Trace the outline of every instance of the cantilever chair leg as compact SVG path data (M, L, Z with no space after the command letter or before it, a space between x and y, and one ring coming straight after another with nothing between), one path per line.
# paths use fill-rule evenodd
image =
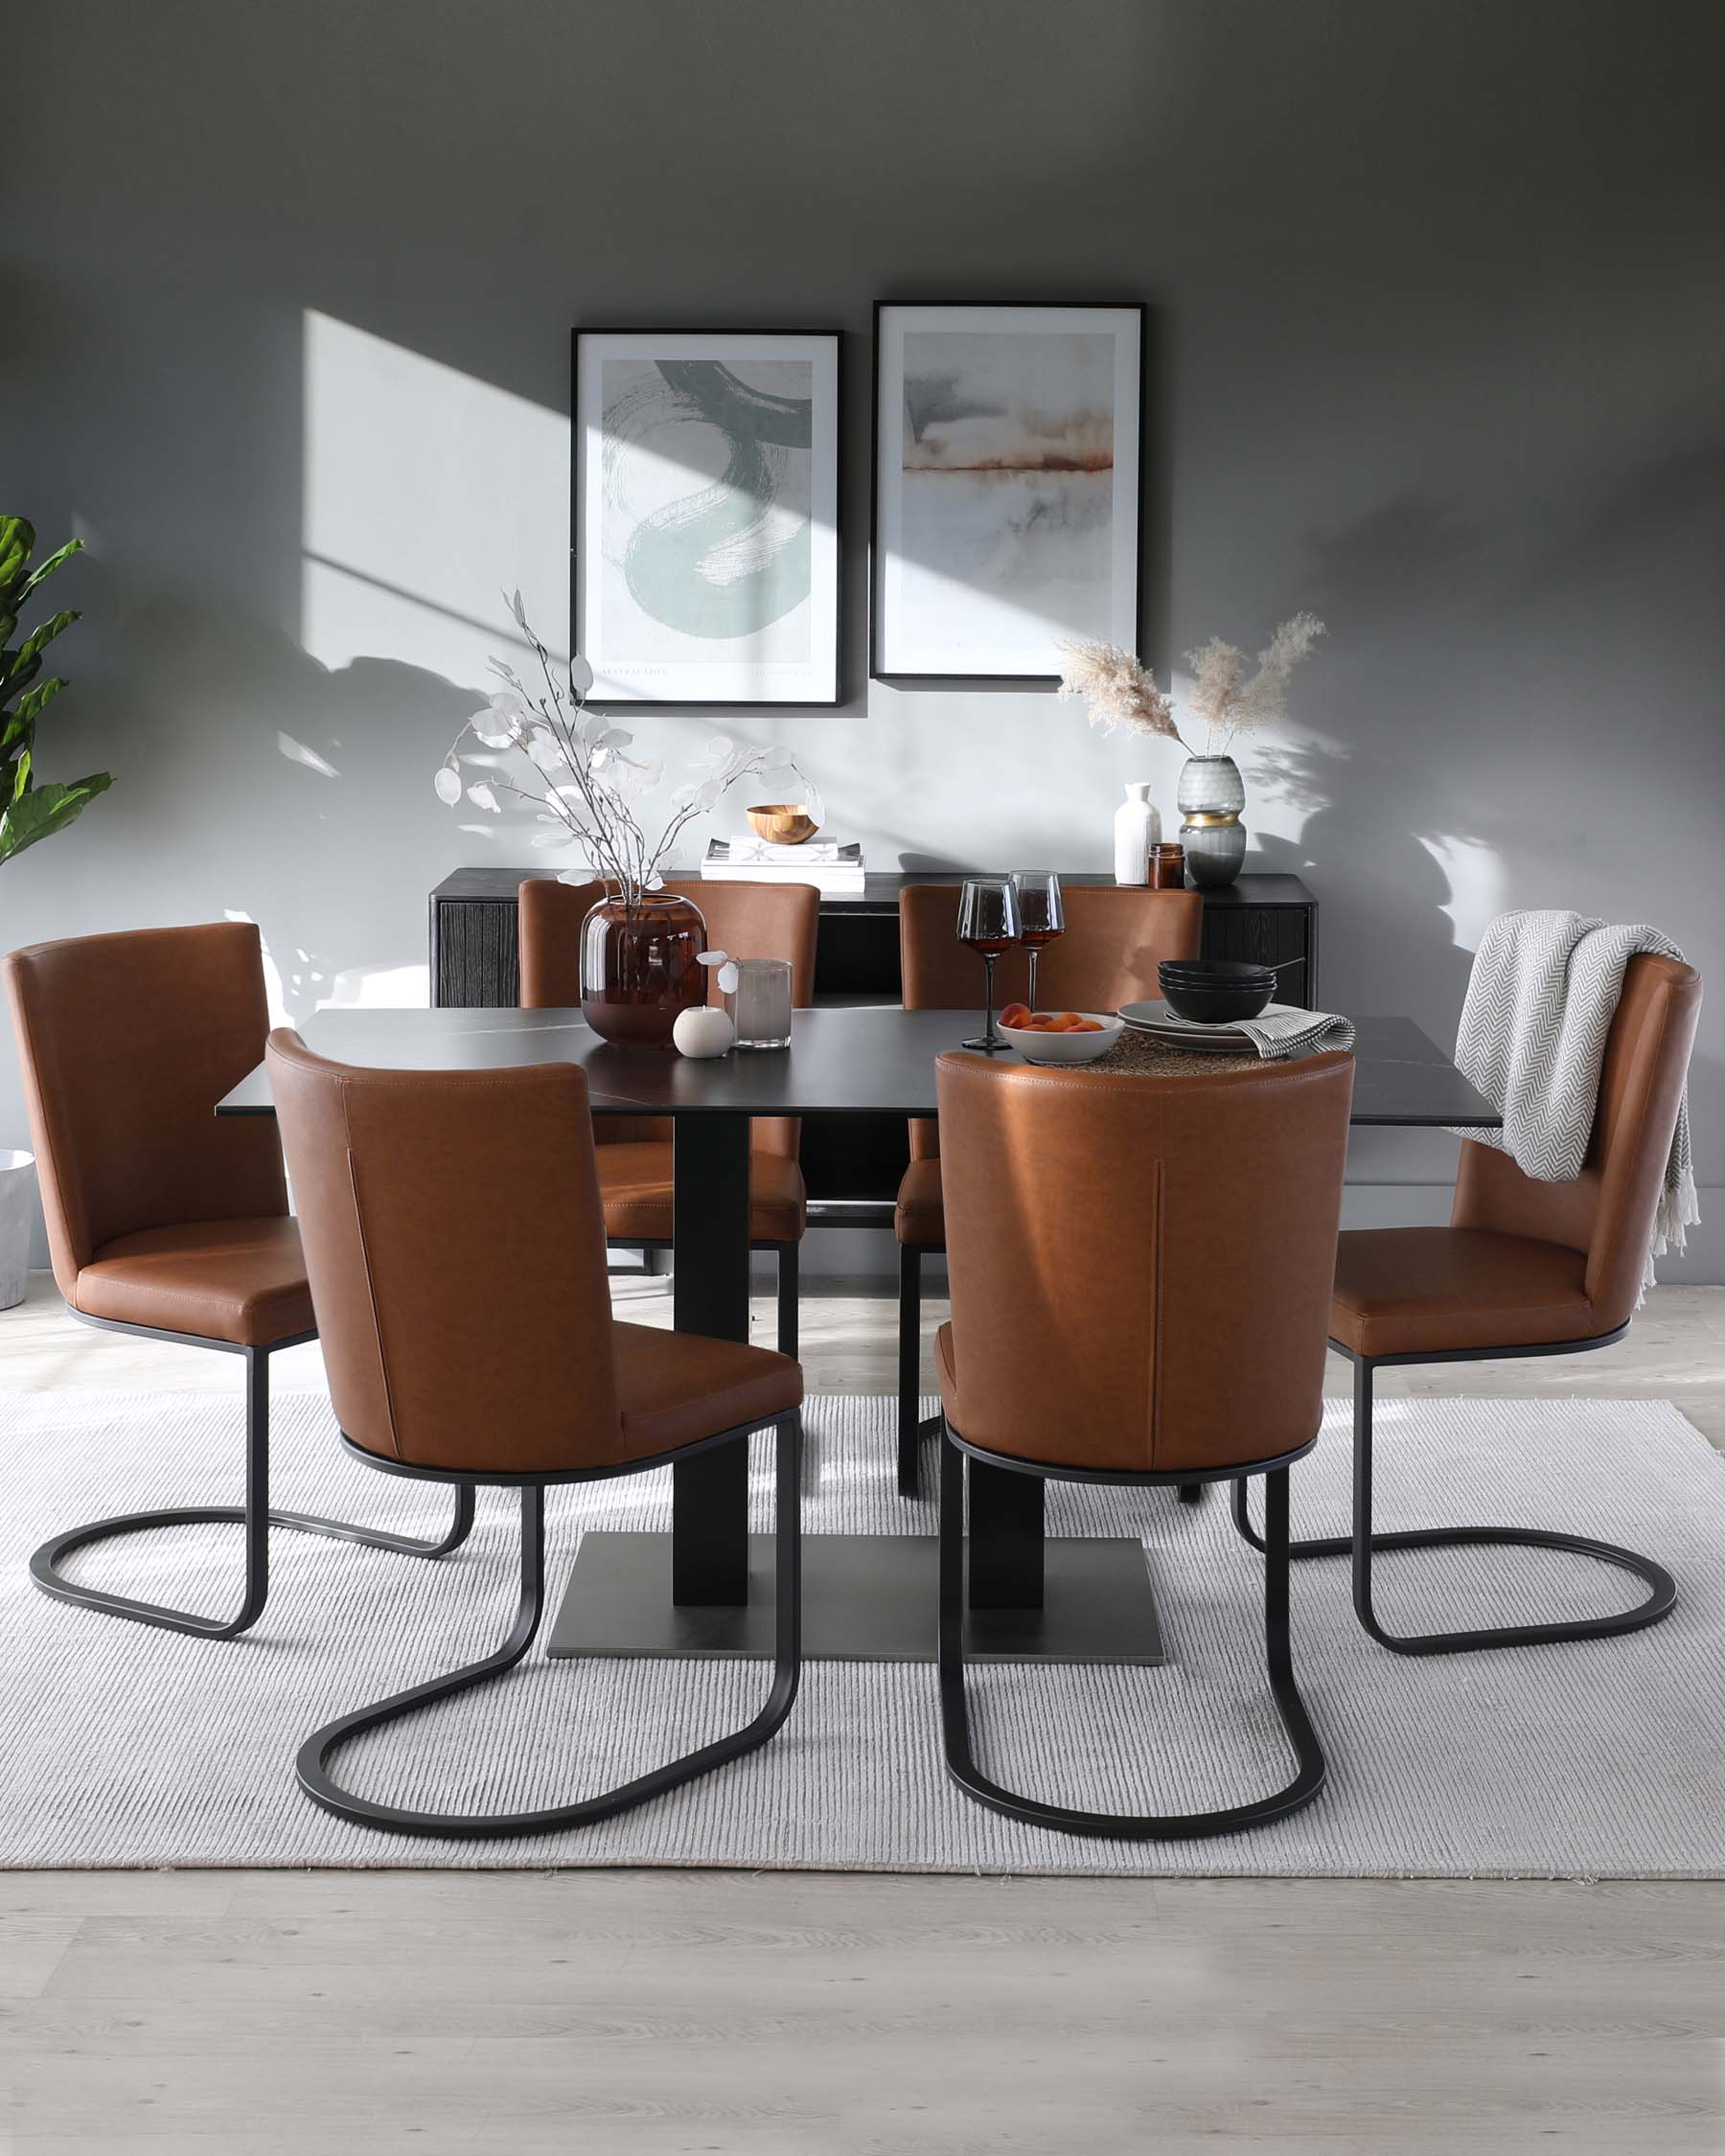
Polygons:
M1011 1818L1073 1834L1138 1840L1182 1840L1235 1832L1285 1817L1310 1803L1322 1788L1327 1771L1325 1757L1294 1677L1289 1620L1288 1525L1288 1470L1286 1464L1265 1472L1269 1557L1265 1572L1265 1644L1270 1687L1298 1769L1292 1780L1273 1795L1207 1812L1161 1815L1111 1815L1049 1803L1010 1791L981 1771L972 1752L965 1686L964 1626L967 1571L964 1517L964 1456L943 1429L940 1461L938 1666L945 1759L950 1778L970 1796ZM1161 1480L1121 1476L1085 1479Z
M794 1360L798 1357L799 1336L799 1247L794 1241L777 1245L777 1352Z
M114 1516L62 1531L40 1546L30 1558L30 1571L37 1587L54 1597L157 1627L213 1640L232 1639L251 1628L263 1612L268 1595L268 1534L272 1525L415 1556L438 1558L459 1548L471 1531L474 1515L473 1484L458 1484L450 1529L437 1540L422 1540L313 1515L270 1508L268 1502L269 1469L268 1360L272 1352L315 1339L312 1331L258 1347L230 1347L229 1343L110 1320L84 1318L83 1321L107 1329L243 1354L246 1364L246 1456L243 1504L167 1508ZM201 1524L240 1524L244 1529L244 1582L240 1608L230 1618L209 1617L67 1580L58 1568L72 1553L123 1534Z
M1496 1526L1460 1526L1377 1532L1373 1530L1373 1376L1380 1365L1485 1360L1582 1351L1605 1343L1604 1339L1462 1355L1440 1353L1368 1358L1330 1342L1354 1365L1353 1524L1350 1535L1299 1540L1289 1547L1294 1560L1351 1556L1353 1603L1360 1621L1369 1635L1393 1653L1417 1656L1602 1638L1640 1630L1660 1621L1675 1605L1677 1590L1671 1574L1654 1561L1615 1544L1552 1531ZM1646 1598L1627 1611L1593 1617L1414 1635L1392 1634L1377 1617L1373 1600L1373 1555L1414 1548L1503 1546L1555 1549L1589 1557L1632 1573L1650 1589ZM1239 1533L1261 1552L1266 1546L1252 1525L1246 1489L1240 1482L1233 1495L1234 1521Z
M898 1351L897 1484L900 1496L916 1500L921 1494L921 1449L924 1442L941 1432L940 1415L919 1419L921 1358L921 1281L922 1247L902 1242L899 1247L900 1275Z
M502 1642L491 1655L341 1717L310 1735L299 1751L296 1769L300 1785L312 1800L334 1814L362 1824L408 1833L469 1839L531 1834L597 1823L694 1779L764 1745L783 1724L796 1696L800 1672L800 1414L794 1411L772 1419L776 1434L775 1660L772 1685L762 1709L742 1729L596 1796L529 1811L496 1814L455 1814L427 1812L366 1800L339 1787L328 1770L331 1758L345 1742L505 1673L524 1657L537 1634L544 1604L544 1482L529 1481L520 1485L521 1520L520 1590L516 1618Z

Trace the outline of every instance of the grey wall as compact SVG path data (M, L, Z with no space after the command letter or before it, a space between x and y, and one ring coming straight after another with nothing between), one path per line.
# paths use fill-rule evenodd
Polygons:
M1261 865L1302 871L1322 897L1326 1001L1407 1011L1450 1039L1480 925L1505 905L1562 905L1662 924L1706 971L1725 968L1722 536L1725 175L1714 104L1725 46L1716 5L1511 0L173 0L153 9L63 0L14 33L0 346L0 496L54 537L77 527L92 550L59 584L88 617L61 648L75 682L43 733L42 763L59 776L109 765L117 785L74 832L0 875L4 943L238 911L262 922L290 1013L336 997L423 995L424 892L453 864L522 851L440 809L429 778L503 634L496 589L519 582L540 620L565 633L567 332L571 322L836 326L848 335L849 709L731 724L795 746L873 863L1029 860L1099 867L1122 777L1148 774L1169 800L1179 758L1101 740L1043 693L903 694L864 681L868 308L875 297L1147 298L1153 308L1151 615L1159 665L1216 631L1252 645L1297 606L1318 609L1333 635L1298 688L1299 723L1248 776ZM1698 1168L1713 1194L1690 1274L1725 1278L1725 998L1714 998L1692 1081ZM1356 1217L1424 1217L1454 1164L1450 1140L1384 1137L1355 1146ZM24 1140L11 1066L0 1074L0 1144ZM642 722L673 754L695 722Z

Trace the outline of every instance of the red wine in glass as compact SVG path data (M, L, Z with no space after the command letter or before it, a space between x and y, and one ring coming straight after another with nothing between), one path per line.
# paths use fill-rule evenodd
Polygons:
M1021 940L1028 952L1028 994L1031 1010L1037 1008L1037 978L1039 950L1053 942L1064 932L1064 911L1058 875L1046 871L1020 871L1013 878L1021 920Z
M1015 885L1005 878L967 879L961 888L957 924L957 939L982 956L985 968L985 1029L982 1037L963 1042L963 1046L992 1053L1010 1046L995 1026L994 967L1000 955L1020 941L1021 923Z

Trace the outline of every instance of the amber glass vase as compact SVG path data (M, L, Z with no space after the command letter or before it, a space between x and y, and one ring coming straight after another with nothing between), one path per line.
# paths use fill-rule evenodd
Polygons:
M665 891L654 891L631 900L615 895L601 900L589 910L582 929L580 959L584 1017L597 1034L619 1044L671 1047L674 1023L681 1011L706 1000L706 970L697 962L707 944L703 917L691 901Z

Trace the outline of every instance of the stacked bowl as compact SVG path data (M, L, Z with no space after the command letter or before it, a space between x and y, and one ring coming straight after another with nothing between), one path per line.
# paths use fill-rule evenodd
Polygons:
M1259 1015L1271 1001L1276 985L1274 969L1251 962L1195 959L1162 961L1158 968L1163 1001L1180 1018L1198 1023L1230 1024Z

